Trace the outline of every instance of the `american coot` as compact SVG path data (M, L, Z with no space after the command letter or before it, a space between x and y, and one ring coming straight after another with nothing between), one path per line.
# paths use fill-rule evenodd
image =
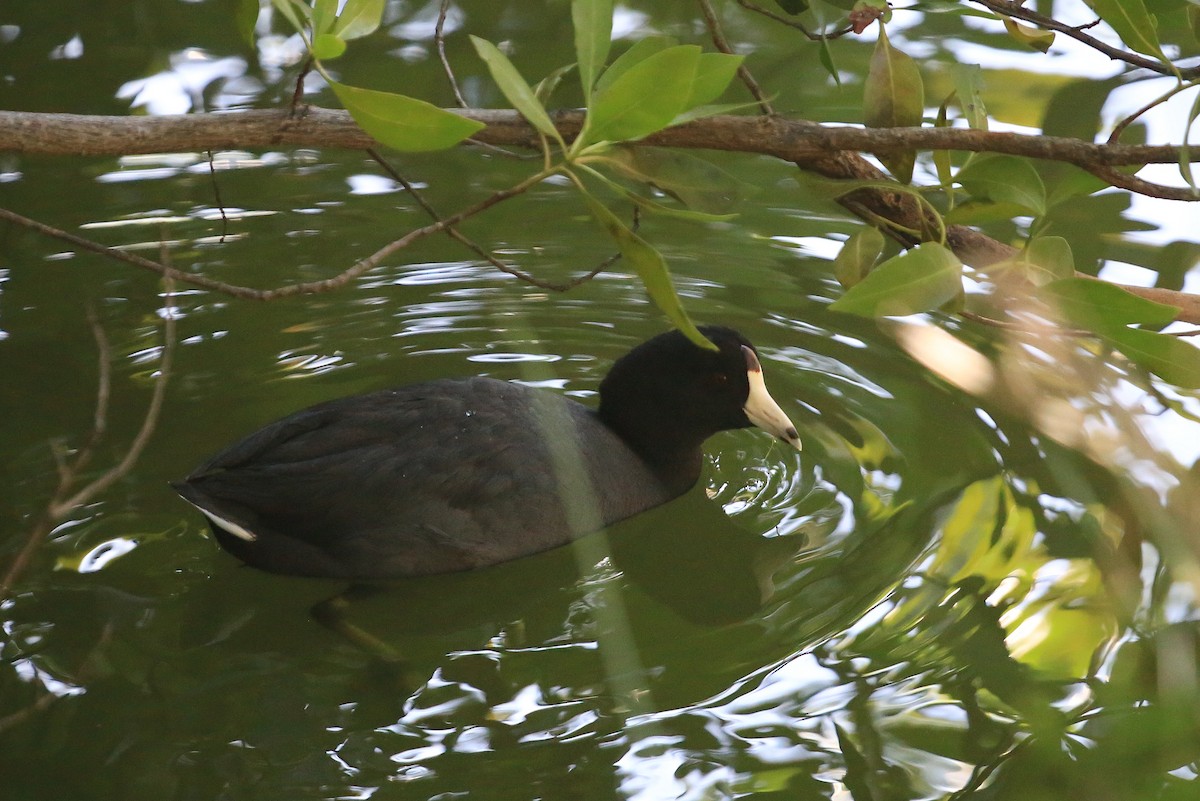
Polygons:
M601 384L598 411L549 392L489 378L434 381L321 403L266 426L206 462L174 488L207 517L219 544L249 565L279 573L354 579L381 579L456 571L490 565L563 545L575 537L667 502L693 486L701 472L703 440L719 431L756 425L800 449L798 431L767 392L754 346L731 328L703 327L718 352L699 348L677 331L655 336L617 361Z

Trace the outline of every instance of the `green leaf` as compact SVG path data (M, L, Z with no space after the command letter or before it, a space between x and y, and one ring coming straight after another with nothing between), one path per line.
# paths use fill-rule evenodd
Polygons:
M852 235L844 244L834 261L834 269L835 277L844 288L849 289L858 284L868 275L882 251L885 243L883 235L874 227L867 227Z
M808 0L776 0L777 4L788 14L796 15L805 12L810 6Z
M332 31L346 41L364 37L374 32L380 27L387 0L347 0Z
M1040 216L1046 212L1045 189L1038 173L1029 160L1013 156L993 154L982 154L974 157L956 174L956 180L974 197L1002 203L1011 203L1021 207L1035 216Z
M345 52L347 46L345 41L335 34L329 33L322 33L315 36L312 41L312 56L319 60L332 60L337 58Z
M540 132L555 139L565 147L561 136L533 91L507 57L489 41L471 35L470 39L480 57L486 64L495 82L512 105Z
M819 44L819 61L840 89L842 85L839 72L834 61L828 38L822 35Z
M729 113L759 106L758 101L748 101L746 102L697 106L683 111L672 120L671 125L680 125L687 122L717 115Z
M1181 309L1136 296L1107 282L1092 279L1072 277L1050 283L1039 290L1040 297L1059 311L1067 323L1083 329L1106 333L1112 330L1135 324L1158 328L1174 320Z
M668 48L649 56L630 68L594 96L585 131L587 143L599 141L627 141L639 139L667 127L684 108L691 94L700 53L699 46L682 45Z
M576 52L585 102L590 102L593 86L607 59L611 43L613 8L613 0L572 0L572 11Z
M691 93L685 104L685 108L691 109L712 101L719 97L727 88L744 60L744 56L721 53L701 53L698 59Z
M1155 57L1164 62L1168 60L1161 48L1157 33L1157 20L1147 9L1143 0L1093 0L1090 4L1095 12L1116 31L1124 43L1137 52Z
M261 8L259 0L238 0L235 21L237 31L242 40L251 46L255 46L255 31Z
M1136 364L1181 388L1188 389L1200 389L1200 349L1190 343L1173 336L1133 328L1115 328L1102 332L1103 338Z
M1075 272L1073 255L1069 242L1064 238L1057 236L1043 236L1035 239L1027 245L1023 254L1024 260L1029 266L1029 275L1035 284L1042 285L1056 280L1073 278Z
M534 95L544 107L561 82L564 76L578 65L571 63L558 68L541 80L538 83L534 88Z
M296 0L272 0L273 5L289 22L298 33L306 29L313 10L307 5Z
M883 263L831 305L830 310L866 316L900 316L932 310L953 299L962 291L961 264L951 251L938 243L926 242Z
M600 93L604 91L618 78L636 64L650 56L674 46L678 43L674 38L662 36L653 36L639 40L620 56L602 73L595 86L595 92Z
M981 91L983 83L983 74L980 66L975 64L953 64L951 71L959 104L971 128L982 130L988 130L988 121L987 112L981 96Z
M696 327L687 314L677 293L662 255L650 245L627 227L606 207L589 193L583 192L583 197L593 215L615 241L623 257L634 267L651 299L676 327L697 345L712 350L717 349Z
M613 148L607 162L629 177L653 187L677 199L689 208L712 214L724 214L733 210L747 194L753 192L755 188L700 157L679 150L638 146Z
M1011 38L1026 46L1044 53L1048 52L1055 39L1055 33L1031 26L1024 25L1009 17L1005 16L1003 19L1005 27Z
M420 100L402 95L354 87L331 81L331 86L344 106L363 130L381 143L398 150L412 152L428 151L449 148L485 127L483 123L473 121Z
M338 0L315 0L312 13L312 28L315 36L328 33L332 30L337 14Z
M918 66L913 59L890 45L885 29L881 26L864 85L864 124L871 128L920 126L924 111L924 89ZM879 158L898 180L907 184L911 181L916 151L900 152Z
M931 153L939 181L943 188L947 192L948 202L952 211L955 201L954 192L951 153L947 150L936 150ZM950 127L948 119L947 107L954 95L949 95L940 107L935 120L935 128L946 128Z

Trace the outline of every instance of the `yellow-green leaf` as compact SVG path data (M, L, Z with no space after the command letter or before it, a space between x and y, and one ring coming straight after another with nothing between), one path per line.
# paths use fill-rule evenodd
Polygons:
M694 108L713 101L723 93L733 79L744 59L744 56L721 53L701 53L698 59L691 94L685 104L685 108Z
M317 36L328 33L332 30L337 14L338 0L315 0L312 12L312 21L313 33Z
M1016 204L1035 216L1043 215L1046 209L1044 185L1037 171L1029 160L1013 156L994 154L981 154L974 157L956 174L956 180L976 198L990 200L995 202Z
M1035 239L1026 246L1023 256L1029 267L1028 274L1033 282L1040 285L1074 276L1074 262L1072 250L1068 241L1060 236L1043 236Z
M1048 52L1055 39L1055 33L1038 28L1024 25L1007 16L1003 18L1005 27L1011 37L1022 44L1044 53Z
M883 263L831 305L830 310L866 316L900 316L932 310L955 298L962 291L961 264L951 251L938 243L926 242Z
M870 63L864 87L864 123L871 128L920 126L924 113L924 90L919 68L913 59L890 44L885 30L882 25ZM904 183L910 183L915 159L915 151L908 151L901 153L894 153L880 158L896 178Z
M687 314L675 289L664 259L660 253L621 222L612 212L593 196L584 192L583 197L593 215L615 241L622 255L637 272L651 299L676 327L697 345L712 350L717 349L696 327Z
M377 30L381 22L387 0L347 0L332 31L346 41L366 36Z
M1058 310L1069 324L1082 328L1100 332L1136 324L1157 328L1170 323L1180 311L1179 307L1155 302L1137 296L1104 281L1073 277L1051 283L1040 289L1039 295Z
M345 41L335 34L329 33L320 33L312 39L312 54L314 58L324 61L339 58L345 51L347 46Z
M494 80L510 103L540 132L555 139L561 144L563 143L561 136L533 91L508 58L490 42L472 35L470 39L480 57L486 64Z
M350 86L332 81L331 86L344 106L361 128L378 141L397 150L412 152L428 151L449 148L485 127L483 124L444 110L424 101L402 95Z
M259 0L238 0L235 22L238 33L244 42L252 46L255 44L255 30L261 9Z
M848 289L860 283L868 275L882 251L885 243L883 235L875 227L867 227L852 235L844 244L834 261L835 277L844 288Z
M613 8L613 0L573 0L572 7L576 54L585 101L589 101L597 78L607 59L611 43Z
M1102 337L1136 364L1181 388L1188 389L1200 389L1200 348L1187 341L1169 335L1138 329L1118 327L1101 332Z
M595 94L585 130L587 143L601 141L627 141L639 139L667 127L684 108L692 92L700 51L696 46L680 45L654 53L631 67L613 81Z
M1167 58L1163 52L1157 34L1157 20L1147 9L1143 0L1091 0L1090 4L1097 14L1116 31L1126 45L1138 52L1155 57L1166 63Z

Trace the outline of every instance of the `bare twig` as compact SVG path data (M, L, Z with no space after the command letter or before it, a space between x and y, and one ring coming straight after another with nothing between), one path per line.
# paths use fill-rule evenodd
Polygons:
M1120 141L1120 137L1127 127L1147 112L1179 93L1193 87L1187 83L1179 83L1158 97L1152 100L1117 123L1114 127L1107 140L1109 144L1114 144Z
M970 0L999 14L1023 20L1043 28L1064 34L1092 48L1114 60L1121 61L1135 67L1146 69L1162 75L1173 76L1177 75L1186 80L1200 76L1200 65L1184 68L1167 64L1141 55L1112 46L1084 32L1091 25L1071 26L1030 9L1019 3L1008 0Z
M796 29L809 39L813 41L819 41L823 39L833 39L843 37L854 29L849 25L835 31L824 33L813 33L804 25L798 21L789 19L747 0L736 0L739 5L751 12L759 14L779 23Z
M441 64L459 107L466 109L468 105L462 94L446 53L444 33L444 27L450 6L450 0L442 0L435 29L435 44Z
M444 230L449 236L462 244L501 271L537 287L556 292L565 292L590 280L621 258L619 253L606 258L598 267L583 275L563 283L548 282L538 278L529 273L499 260L493 254L464 235L456 227L450 226ZM437 212L409 181L404 178L378 151L372 148L367 153L396 181L407 191L433 220L440 221L441 217Z
M219 241L223 245L225 242L228 230L228 219L222 199L221 200L220 188L215 169L213 154L211 150L206 151L209 170L209 175L215 203L219 211L222 223Z
M1113 186L1146 196L1170 200L1190 202L1200 201L1200 194L1190 188L1173 187L1155 183L1122 172L1112 167L1093 166L1084 168L1092 174Z
M734 54L726 38L716 14L709 0L698 0L698 3L713 42L717 49L726 54ZM773 115L774 111L765 94L744 64L738 67L737 73L739 78L755 99L762 114Z

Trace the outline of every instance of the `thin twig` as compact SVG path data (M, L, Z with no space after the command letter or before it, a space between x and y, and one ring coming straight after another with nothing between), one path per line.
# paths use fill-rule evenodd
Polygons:
M105 331L98 318L94 305L89 303L86 309L86 317L94 338L97 350L98 374L96 399L92 429L86 442L78 452L69 469L60 469L60 491L65 488L64 480L69 480L69 475L76 475L86 467L106 431L109 402L111 391L111 348Z
M759 14L779 23L798 30L811 41L817 41L840 38L851 32L854 28L848 25L835 31L826 33L813 33L807 27L797 20L792 20L775 13L748 0L736 0L739 5L749 11Z
M468 208L446 218L413 231L381 248L332 278L317 281L301 282L266 290L231 284L180 271L135 254L106 246L1 208L0 218L23 226L73 245L83 250L94 252L177 281L235 297L264 301L307 294L316 294L337 289L357 277L379 266L387 257L420 239L442 231L499 203L521 194L546 178L546 172L538 172L506 190L501 190Z
M709 0L698 0L698 3L713 42L717 49L726 54L734 54L732 49L723 33L720 23ZM738 67L737 73L740 79L750 92L764 115L774 115L774 111L765 94L744 64Z
M1020 19L1046 29L1061 33L1094 49L1114 60L1121 61L1135 67L1147 69L1162 75L1177 76L1186 80L1200 76L1200 65L1183 68L1171 65L1112 46L1084 32L1083 29L1091 26L1071 26L1014 2L1007 0L970 0L998 14Z
M313 59L309 56L303 64L295 84L290 103L288 112L288 116L293 118L297 116L302 105L302 101L304 92L304 84L307 74L311 71L313 64Z
M450 6L450 0L441 0L441 4L435 30L434 40L439 58L456 100L460 108L467 109L468 105L461 92L457 81L447 57L445 44L444 27Z
M564 292L590 280L621 258L619 252L602 261L600 265L591 271L564 283L547 282L499 260L491 253L460 232L457 228L451 226L444 229L448 235L503 272L530 284L549 291ZM437 212L409 181L404 178L378 151L372 148L366 152L396 181L408 192L431 218L436 221L441 219Z
M222 245L225 243L227 235L229 222L221 196L219 184L215 170L214 159L212 150L206 150L209 171L209 175L215 203L219 211L222 223L219 241Z
M1189 202L1200 202L1200 193L1190 188L1173 187L1155 183L1122 172L1114 168L1099 166L1084 166L1085 170L1113 186L1146 196L1170 200Z

